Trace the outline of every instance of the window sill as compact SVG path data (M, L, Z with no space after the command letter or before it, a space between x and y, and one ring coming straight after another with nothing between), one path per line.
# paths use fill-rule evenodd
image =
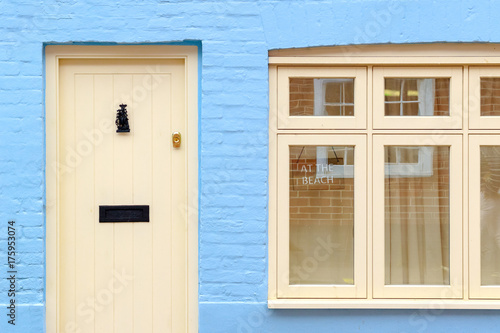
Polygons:
M361 299L357 300L351 299L341 299L337 300L327 299L268 299L268 308L273 309L431 309L435 310L444 309L500 309L500 302L497 300L463 300L437 299L415 300L408 300L386 299L372 300Z

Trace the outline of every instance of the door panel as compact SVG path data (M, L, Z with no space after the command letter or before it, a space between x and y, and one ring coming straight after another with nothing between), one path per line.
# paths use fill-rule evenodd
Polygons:
M59 154L58 161L61 166L59 191L60 203L58 283L59 332L185 332L187 328L186 298L187 294L186 226L187 216L186 165L185 142L178 148L172 148L171 133L175 131L186 133L185 100L185 65L183 59L108 59L75 59L60 61ZM99 205L150 205L150 222L124 223L99 223ZM127 104L130 128L130 133L116 133L115 118L120 104Z

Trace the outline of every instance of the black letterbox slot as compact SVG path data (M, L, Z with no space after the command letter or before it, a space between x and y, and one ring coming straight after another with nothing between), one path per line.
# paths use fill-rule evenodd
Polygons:
M149 222L149 205L109 205L107 206L99 206L99 222Z

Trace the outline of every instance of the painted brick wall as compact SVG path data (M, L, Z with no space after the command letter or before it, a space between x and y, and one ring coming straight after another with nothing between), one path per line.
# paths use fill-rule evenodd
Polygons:
M0 332L40 333L44 331L44 220L44 195L44 114L43 43L158 43L190 40L202 43L200 135L200 332L327 332L334 328L344 332L356 332L493 331L500 323L497 311L444 311L433 309L419 311L345 310L304 311L300 310L267 310L267 259L268 85L267 50L280 48L367 43L474 42L500 42L499 3L495 1L365 0L250 1L154 0L135 1L83 0L0 0L0 275ZM4 308L7 301L5 272L7 220L15 220L18 240L18 315L16 328L6 324Z

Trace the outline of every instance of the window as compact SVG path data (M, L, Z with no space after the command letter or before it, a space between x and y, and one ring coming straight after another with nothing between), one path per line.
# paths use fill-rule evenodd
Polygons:
M377 67L373 66L373 129L462 129L462 67Z
M430 116L439 115L447 116L449 113L449 79L445 78L438 79L428 78L385 78L384 82L385 110L385 116ZM436 100L442 100L438 104Z
M495 53L496 45L478 45L408 45L279 50L270 52L270 77L269 306L279 308L412 308L427 307L437 302L441 308L500 308L500 131L500 63Z
M461 240L462 225L456 222L462 220L461 207L461 156L462 152L461 137L454 135L447 135L440 138L439 142L425 142L423 135L373 135L373 243L381 245L373 247L373 259L377 258L380 265L374 269L373 284L373 298L439 298L447 293L452 298L458 297L462 294L461 269L462 259L460 242L452 242L453 239ZM428 173L418 175L402 176L398 173L393 174L388 161L388 153L400 144L433 151Z
M469 105L470 121L470 128L473 129L492 129L491 130L500 128L500 103L497 92L500 82L500 67L472 67L469 69L470 91Z
M313 79L314 85L314 115L321 116L329 115L330 116L354 116L354 78L349 78L347 79Z
M279 101L278 118L278 128L288 129L313 128L366 128L366 122L366 67L320 68L286 67L280 70L277 77L279 89L276 95Z
M281 198L282 202L278 206L278 214L288 221L280 231L287 244L279 248L279 274L288 277L288 282L282 285L280 292L284 297L312 297L319 298L342 297L349 298L363 296L366 292L366 283L359 283L364 280L366 243L355 241L354 237L365 237L365 219L362 214L354 214L354 206L359 211L364 211L363 195L366 191L366 172L364 164L351 165L351 174L347 175L339 170L350 166L346 164L335 165L337 158L352 164L366 154L366 142L363 137L350 135L317 137L308 136L283 135L278 138L279 160L284 162L278 176L278 191L286 194ZM331 288L332 280L337 288ZM332 160L332 164L325 164Z

